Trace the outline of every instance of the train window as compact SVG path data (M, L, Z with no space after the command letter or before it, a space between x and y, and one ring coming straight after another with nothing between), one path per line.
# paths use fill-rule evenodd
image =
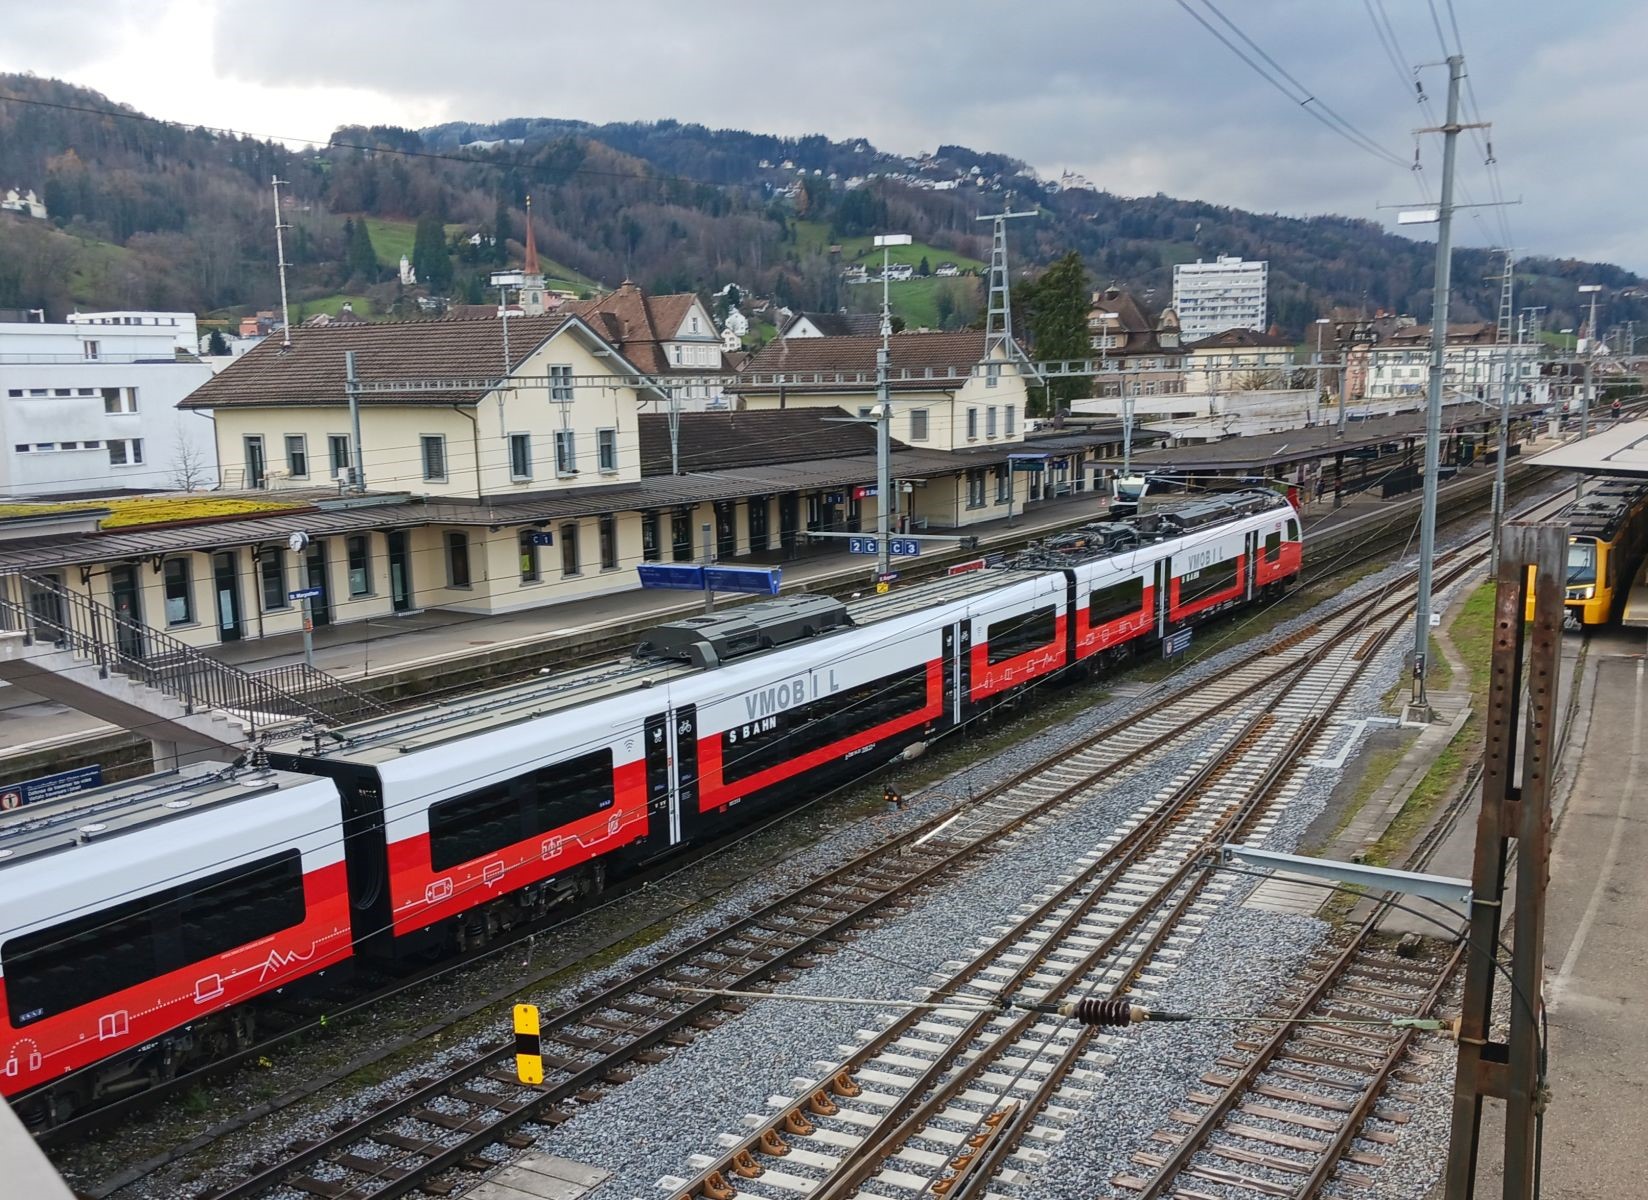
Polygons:
M1094 626L1124 617L1138 614L1143 608L1144 581L1142 576L1094 590L1089 594L1088 611L1089 626Z
M70 1010L136 986L161 974L176 970L299 924L305 917L301 857L294 848L249 864L113 906L6 941L0 952L4 968L8 1008L14 1028Z
M1054 606L1048 606L992 623L987 629L988 663L995 664L1049 644L1054 640L1056 627Z
M1287 538L1288 542L1297 542L1299 539L1299 529L1298 522L1293 519L1289 519L1286 526Z
M733 728L723 734L722 781L735 782L894 719L919 711L927 703L927 666L922 664L869 682L852 689Z
M1235 584L1237 577L1237 559L1228 559L1211 564L1192 574L1181 577L1179 600L1181 604L1192 602L1229 589Z
M1270 563L1278 561L1282 537L1280 532L1272 532L1266 536L1263 549L1263 558Z
M610 807L614 801L612 753L609 747L524 774L504 782L435 803L430 810L430 852L432 869L441 872Z

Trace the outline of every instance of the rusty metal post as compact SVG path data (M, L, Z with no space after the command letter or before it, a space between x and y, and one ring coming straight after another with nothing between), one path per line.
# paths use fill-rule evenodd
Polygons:
M1470 1200L1474 1195L1483 1098L1492 1096L1506 1101L1503 1195L1507 1200L1529 1200L1533 1195L1536 1116L1539 1110L1539 1029L1545 889L1548 875L1549 793L1555 732L1563 614L1566 525L1511 524L1505 527L1498 567L1494 641L1487 713L1482 802L1477 825L1468 964L1463 994L1450 1152L1445 1177L1446 1200ZM1510 1041L1491 1041L1497 946L1502 920L1509 846L1513 837L1518 840L1517 917L1511 969ZM1533 575L1534 621L1525 628L1530 568ZM1526 655L1528 671L1526 723L1523 727L1523 670ZM1522 785L1515 783L1519 749L1522 762Z

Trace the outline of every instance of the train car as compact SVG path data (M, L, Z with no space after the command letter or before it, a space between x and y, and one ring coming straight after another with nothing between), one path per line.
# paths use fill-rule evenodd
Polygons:
M1648 485L1609 480L1597 483L1586 496L1565 506L1551 519L1568 524L1569 542L1565 583L1566 624L1588 630L1610 623L1623 607L1636 572L1648 550ZM1527 602L1527 619L1533 617L1533 598L1531 588Z
M202 764L0 813L0 1088L32 1125L50 1124L85 1108L136 1090L249 1042L257 1024L247 1002L310 979L352 957L338 791L329 781L311 776ZM52 1082L48 1111L34 1111L29 1094Z

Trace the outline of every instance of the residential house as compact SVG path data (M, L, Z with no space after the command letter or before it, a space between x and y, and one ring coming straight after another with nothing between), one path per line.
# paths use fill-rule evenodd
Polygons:
M31 188L20 192L15 188L8 188L0 200L0 211L9 211L44 221L48 216L47 207Z
M880 316L876 314L849 313L845 309L834 313L800 312L793 315L778 331L779 338L808 338L865 335L880 335Z
M962 527L1003 515L1009 502L1018 507L1087 489L1096 446L1115 441L1113 436L1076 435L1058 443L1058 454L1026 445L1027 382L1018 365L999 349L987 360L985 335L978 331L898 333L889 340L890 437L921 456L926 485L910 490L903 515L933 527ZM872 418L877 404L876 359L881 337L857 335L780 339L768 344L752 359L731 388L741 408L752 411L816 408L834 409L860 419ZM872 494L847 497L857 503L847 519L873 522L876 497ZM1045 462L1045 470L1012 470L1014 454Z
M1408 322L1383 333L1371 329L1345 346L1347 392L1351 397L1374 401L1410 401L1415 407L1428 393L1429 383L1431 326ZM1498 327L1490 322L1450 324L1444 352L1444 395L1497 401L1508 355L1514 380L1531 384L1539 375L1538 362L1542 347L1532 343L1507 347L1498 341Z
M1276 332L1258 332L1245 328L1231 328L1216 334L1184 344L1185 391L1194 394L1218 394L1243 391L1290 389L1295 363L1295 345L1290 339Z
M1093 387L1097 397L1176 395L1185 392L1184 357L1177 316L1170 307L1153 320L1147 316L1130 292L1114 286L1093 293L1088 319L1091 353L1100 368Z
M943 278L955 277L960 275L960 269L954 262L945 261L938 264L934 271L935 276Z
M735 375L725 358L720 332L696 293L651 296L632 281L625 280L616 291L592 300L567 302L560 310L579 317L640 370L657 378L679 377L683 382L669 388L675 403L689 412L725 409L724 387ZM668 392L658 403L669 404Z
M175 405L211 377L213 368L197 357L198 332L193 314L123 312L77 314L65 323L0 323L0 495L27 497L215 486L218 478L210 413L180 413Z

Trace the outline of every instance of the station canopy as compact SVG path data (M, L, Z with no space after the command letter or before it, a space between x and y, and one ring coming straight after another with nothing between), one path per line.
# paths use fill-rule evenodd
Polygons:
M1604 418L1596 423L1596 431L1588 438L1571 441L1527 459L1530 466L1580 471L1593 475L1648 479L1648 420L1613 422Z

